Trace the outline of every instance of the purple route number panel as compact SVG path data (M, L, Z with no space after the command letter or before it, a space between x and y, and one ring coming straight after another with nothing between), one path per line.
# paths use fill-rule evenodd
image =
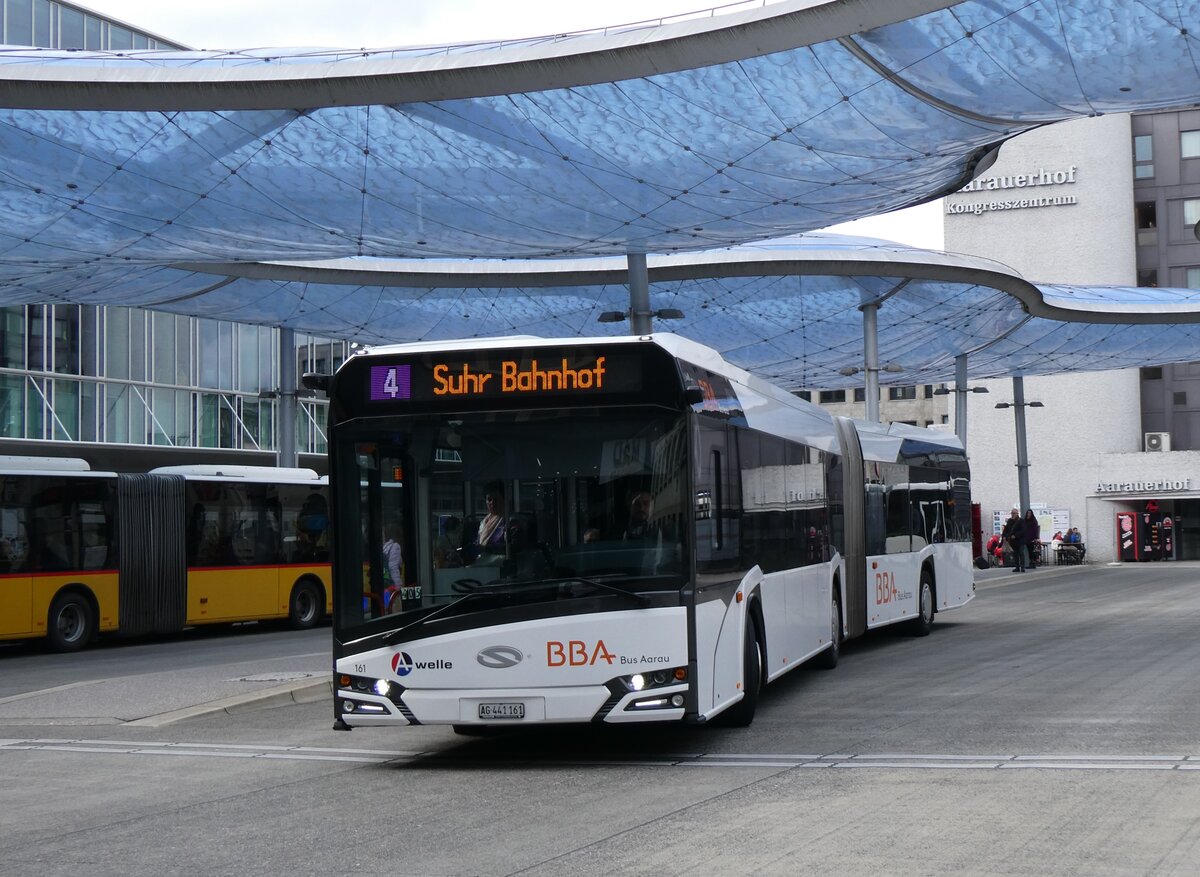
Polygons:
M370 372L370 400L375 401L385 401L406 400L411 398L411 365L386 365L372 366Z

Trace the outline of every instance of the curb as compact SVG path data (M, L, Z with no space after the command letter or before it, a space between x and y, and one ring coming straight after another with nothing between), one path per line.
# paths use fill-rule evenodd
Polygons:
M201 704L122 723L126 727L160 727L187 719L222 712L230 715L275 707L316 702L332 696L333 686L330 678L315 680L302 680L216 700Z
M1042 567L1019 575L1011 573L1011 568L994 568L996 572L975 579L976 588L994 587L1010 585L1037 580L1056 578L1096 569L1099 565L1086 563L1078 565ZM1000 573L1009 573L1006 576Z

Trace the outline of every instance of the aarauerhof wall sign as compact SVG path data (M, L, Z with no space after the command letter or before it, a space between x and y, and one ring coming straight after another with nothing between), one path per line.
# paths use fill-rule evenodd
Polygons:
M1022 190L1019 197L1010 196L987 200L970 199L962 200L946 199L946 214L951 215L981 215L986 212L990 212L1041 207L1073 205L1077 203L1076 195L1044 195L1022 191L1033 187L1071 185L1076 183L1077 165L1071 165L1064 169L1051 169L1041 168L1025 173L1007 174L981 178L974 180L955 194L970 194L1011 190Z
M1190 478L1180 479L1145 480L1122 482L1098 482L1096 489L1096 494L1115 493L1152 493L1157 494L1173 492L1182 492L1192 490Z

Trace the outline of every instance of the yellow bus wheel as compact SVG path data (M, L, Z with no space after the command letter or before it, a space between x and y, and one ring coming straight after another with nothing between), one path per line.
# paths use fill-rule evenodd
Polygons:
M58 594L52 603L48 615L47 636L51 649L57 652L68 652L80 650L92 639L96 631L95 613L90 602L83 594L73 591L66 591Z

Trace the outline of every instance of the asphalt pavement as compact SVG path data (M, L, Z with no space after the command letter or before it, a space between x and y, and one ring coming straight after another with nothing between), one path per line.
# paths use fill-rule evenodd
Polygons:
M57 683L23 686L11 680L0 694L0 727L33 723L52 726L111 725L139 727L159 727L215 713L234 713L322 701L332 697L331 653L328 649L329 627L309 632L304 651L283 656L255 657L215 650L190 662L187 666L155 669L156 659L149 652L144 666L135 660L112 673L89 668L90 651L77 656L53 656L62 664L78 663L77 679L68 670L51 680ZM976 587L981 589L1086 574L1090 566L1043 566L1018 574L1005 567L976 571ZM125 647L116 642L106 647L110 654ZM140 644L127 648L148 650L154 647Z

